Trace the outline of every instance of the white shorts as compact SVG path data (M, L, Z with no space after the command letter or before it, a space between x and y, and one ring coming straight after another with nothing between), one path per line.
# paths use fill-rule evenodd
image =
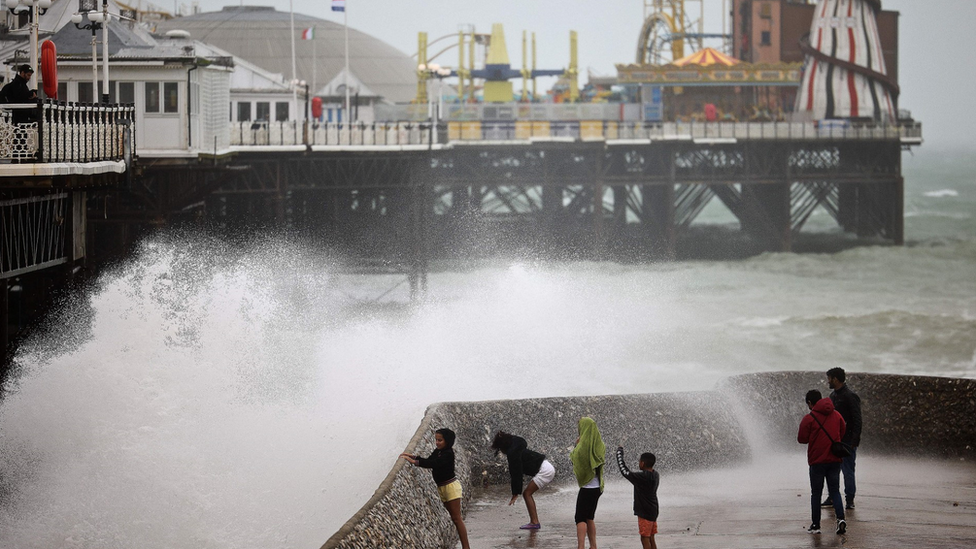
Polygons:
M548 460L544 460L540 467L539 472L532 478L532 482L534 482L538 489L542 489L554 480L556 472L554 467Z

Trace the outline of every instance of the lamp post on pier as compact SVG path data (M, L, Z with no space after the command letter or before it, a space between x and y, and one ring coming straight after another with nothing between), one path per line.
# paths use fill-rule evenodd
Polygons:
M302 89L304 93L305 104L304 109L303 123L304 127L303 136L305 143L308 144L309 109L309 84L304 80L295 79L291 81L293 90Z
M108 24L113 17L122 20L134 20L134 13L132 17L122 14L116 14L108 11L108 0L102 0L101 11L98 10L97 0L78 0L79 10L70 18L78 29L92 29L93 65L93 100L97 102L98 95L97 76L97 51L96 44L97 30L102 29L102 87L101 102L105 104L109 103L110 95L109 84L109 75ZM91 23L85 25L81 25L83 12ZM36 0L49 2L52 0Z
M91 19L91 14L101 15L96 12L84 10L87 6L94 7L94 2L88 2L86 6L85 0L79 0L79 12L72 15L71 20L75 27L81 30L91 30L92 64L92 91L93 103L97 100L98 79L97 32L103 25L99 22ZM90 23L82 25L83 18L82 11L84 11L88 14Z
M38 71L38 20L40 15L46 13L47 9L51 7L53 0L5 0L5 4L9 11L15 15L29 9L30 58L29 62L33 70ZM32 75L29 82L30 87L36 89L36 76Z
M428 81L432 79L436 79L438 84L436 104L432 98L430 102L431 130L431 136L436 130L440 116L443 109L443 79L454 75L455 73L450 69L435 63L429 64L419 64L418 69L421 73L425 73Z

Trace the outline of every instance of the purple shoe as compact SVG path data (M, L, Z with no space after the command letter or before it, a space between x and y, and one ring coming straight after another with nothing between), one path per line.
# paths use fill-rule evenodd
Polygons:
M538 524L528 523L526 524L521 526L520 529L527 530L537 530L541 528L541 524Z

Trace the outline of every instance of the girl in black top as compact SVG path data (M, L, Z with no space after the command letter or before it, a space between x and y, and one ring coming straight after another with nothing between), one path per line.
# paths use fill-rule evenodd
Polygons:
M438 488L439 496L444 506L448 511L457 530L463 549L470 549L466 528L461 515L461 506L462 490L460 482L455 478L455 455L453 449L456 436L452 430L444 428L435 431L435 450L426 458L416 455L401 453L400 457L416 466L431 469L433 478Z
M521 492L524 499L531 521L520 529L535 530L542 527L538 516L533 494L551 481L556 473L553 466L545 459L545 455L528 449L524 438L503 431L499 431L493 439L491 447L498 453L504 452L507 458L511 480L512 497L508 505L513 505ZM534 477L523 490L523 475Z

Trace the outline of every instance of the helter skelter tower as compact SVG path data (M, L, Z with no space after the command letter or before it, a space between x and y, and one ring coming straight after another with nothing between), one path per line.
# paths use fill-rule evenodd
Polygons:
M887 74L875 15L881 8L881 0L818 0L809 35L801 39L801 48L806 57L796 107L796 112L809 112L814 119L868 118L878 121L894 121L896 117L896 101L899 91L898 86Z

